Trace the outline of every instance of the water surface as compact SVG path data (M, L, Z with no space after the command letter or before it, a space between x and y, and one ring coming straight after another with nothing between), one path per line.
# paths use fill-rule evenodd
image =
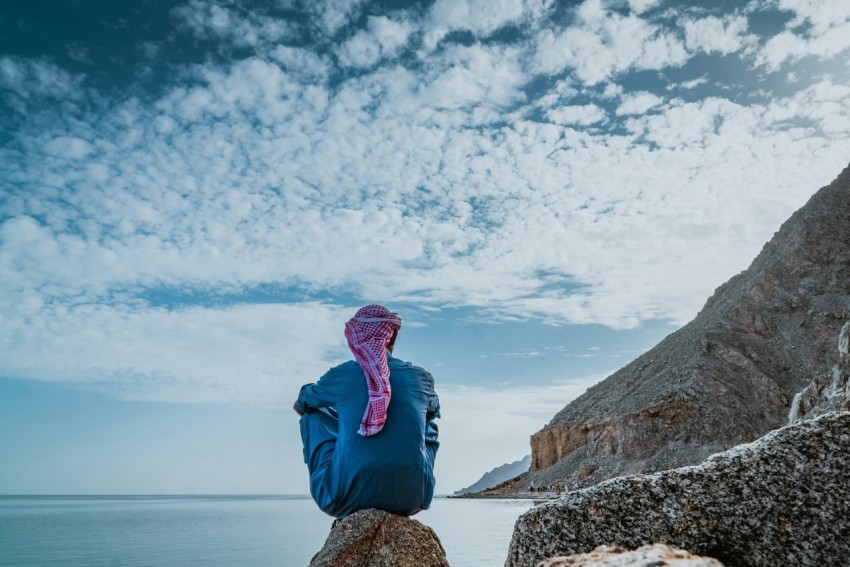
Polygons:
M288 567L306 566L314 553L321 548L333 520L318 510L310 498L279 496L72 496L10 497L0 497L0 567L79 567L208 566ZM430 509L415 517L434 529L443 544L452 567L466 567L504 564L515 518L532 506L532 502L516 500L474 500L437 498Z

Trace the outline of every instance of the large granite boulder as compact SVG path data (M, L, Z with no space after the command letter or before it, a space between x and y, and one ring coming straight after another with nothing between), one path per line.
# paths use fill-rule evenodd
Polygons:
M546 558L589 552L599 545L615 545L633 549L649 543L664 543L720 560L728 566L769 567L780 565L847 565L850 550L850 412L833 412L773 431L761 439L713 456L702 464L653 474L618 478L567 495L561 499L537 506L520 517L516 524L505 567L533 567Z
M540 563L537 567L723 567L723 564L715 559L692 555L686 551L661 544L646 545L636 550L630 550L620 547L601 546L589 553L553 558Z
M323 547L311 560L309 567L448 567L445 551L433 530L416 520L374 509L369 509L348 516L333 527Z

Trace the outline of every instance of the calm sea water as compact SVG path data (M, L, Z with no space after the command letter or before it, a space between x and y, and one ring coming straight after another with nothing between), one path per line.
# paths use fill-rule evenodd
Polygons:
M306 566L314 553L320 549L330 529L332 519L320 512L309 498L291 497L194 496L189 497L139 496L65 497L0 497L0 567L130 566L291 567ZM434 529L443 544L452 567L503 565L516 517L532 506L532 502L513 500L464 500L437 498L430 509L415 517Z

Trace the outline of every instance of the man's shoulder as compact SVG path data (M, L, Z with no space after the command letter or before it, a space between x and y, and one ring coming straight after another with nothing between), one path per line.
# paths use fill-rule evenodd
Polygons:
M396 370L394 371L410 372L431 377L431 375L427 370L410 362L406 361L391 356L386 360L391 371ZM330 369L327 374L336 374L340 375L350 373L362 373L362 369L359 363L355 360L349 360Z
M388 365L392 371L394 369L419 373L429 376L431 374L423 368L410 362L393 357L388 357Z
M333 367L329 371L329 373L346 373L356 371L362 371L362 370L358 362L354 360L350 360Z

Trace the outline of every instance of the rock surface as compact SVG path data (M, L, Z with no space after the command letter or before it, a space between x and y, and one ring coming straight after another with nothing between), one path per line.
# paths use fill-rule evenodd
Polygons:
M833 412L773 431L760 440L711 457L703 464L652 474L613 479L582 491L571 492L559 500L537 506L518 518L505 567L534 567L539 562L554 556L586 553L602 544L634 548L658 541L720 560L727 566L753 567L785 565L846 565L850 554L850 412Z
M794 423L802 420L809 419L830 411L850 411L850 351L850 320L842 328L838 336L838 353L836 363L829 372L817 376L808 386L794 397L789 415L789 423Z
M416 520L373 509L358 512L347 517L333 527L323 547L311 560L309 567L448 567L445 551L433 530Z
M636 360L593 387L561 410L546 427L531 438L532 463L530 472L496 490L504 495L516 494L533 482L537 486L562 485L588 486L613 477L661 470L699 463L712 454L755 439L786 424L793 397L814 377L827 372L833 363L834 338L850 313L850 167L832 183L819 191L783 225L748 268L718 288L695 319Z
M715 559L691 555L686 551L674 548L662 544L646 545L633 551L620 547L601 546L589 553L553 558L542 562L536 567L688 567L723 567L723 564Z

